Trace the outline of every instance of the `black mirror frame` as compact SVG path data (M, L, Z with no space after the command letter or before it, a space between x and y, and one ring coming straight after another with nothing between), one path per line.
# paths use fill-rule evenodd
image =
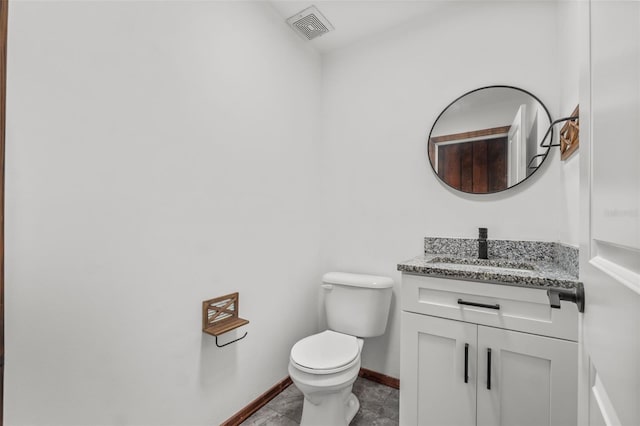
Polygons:
M429 155L429 143L435 126L442 115L453 105L459 100L464 97L478 91L493 88L505 88L517 90L530 96L536 100L543 108L547 115L551 129L550 132L550 141L553 141L554 134L553 133L552 118L546 106L539 98L528 91L515 86L505 85L491 85L469 91L458 97L444 108L437 117L432 126L427 139L427 159L437 179L448 187L456 191L466 194L482 196L501 193L514 188L531 178L543 164L549 155L550 147L548 147L538 165L532 173L524 179L512 186L498 191L483 193L478 193L463 191L452 186L438 176L433 164ZM537 144L540 145L542 141Z

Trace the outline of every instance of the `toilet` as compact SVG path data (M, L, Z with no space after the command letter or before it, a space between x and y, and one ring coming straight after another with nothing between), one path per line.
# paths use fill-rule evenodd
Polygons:
M322 277L328 330L301 339L291 349L288 371L293 382L304 395L303 411L301 422L301 426L346 426L354 417L360 406L358 399L351 391L360 369L363 338L379 336L385 332L391 300L393 279L386 277L338 272L329 272Z

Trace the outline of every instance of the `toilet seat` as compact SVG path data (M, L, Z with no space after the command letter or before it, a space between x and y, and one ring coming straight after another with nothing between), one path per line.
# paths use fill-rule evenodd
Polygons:
M346 370L358 362L361 348L361 345L356 337L328 330L323 332L303 338L295 344L291 350L290 359L293 364L299 369L306 372L314 374L330 374Z

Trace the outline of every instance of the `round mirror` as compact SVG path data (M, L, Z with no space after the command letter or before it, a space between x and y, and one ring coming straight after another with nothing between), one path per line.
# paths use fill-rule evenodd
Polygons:
M430 132L428 143L428 154L431 165L437 176L450 187L467 193L484 194L499 192L515 186L528 178L539 168L547 156L549 148L540 146L541 139L550 126L551 118L547 109L538 98L524 90L508 86L491 86L474 90L465 94L454 101L439 115Z

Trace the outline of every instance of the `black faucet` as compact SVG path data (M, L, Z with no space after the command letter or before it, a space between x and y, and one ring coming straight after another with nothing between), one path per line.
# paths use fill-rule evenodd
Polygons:
M488 259L488 253L487 232L487 228L479 228L478 249L478 258L481 259Z

